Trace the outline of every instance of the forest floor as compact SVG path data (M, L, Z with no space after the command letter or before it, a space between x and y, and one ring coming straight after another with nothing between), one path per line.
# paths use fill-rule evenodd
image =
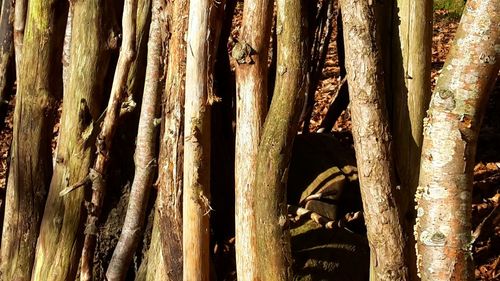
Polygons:
M488 107L481 131L478 144L476 165L474 169L474 181L472 215L472 227L479 236L473 245L473 252L475 264L475 274L477 280L500 280L500 216L499 212L500 196L500 83L497 82L495 89L491 95ZM338 77L339 70L334 39L331 43L319 89L316 94L316 102L311 122L310 130L315 132L324 117L335 94L340 81ZM434 23L432 75L433 86L443 65L458 24L459 19L449 15L445 10L439 10L434 12ZM14 98L9 104L4 124L0 124L0 199L5 198L5 187L8 164L8 156L9 148L12 137L12 133ZM333 131L345 135L349 140L350 124L348 113L344 113L334 127ZM55 135L59 129L57 125L54 130Z

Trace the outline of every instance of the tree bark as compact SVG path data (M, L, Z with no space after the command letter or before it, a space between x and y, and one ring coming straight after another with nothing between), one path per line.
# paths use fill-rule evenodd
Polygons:
M476 1L472 0L467 3L451 49L436 86L427 116L424 121L424 131L419 184L416 196L418 209L415 230L417 242L417 259L419 272L422 280L474 280L474 273L471 258L471 205L473 173L478 134L490 91L494 85L500 66L500 26L500 2L493 0Z
M60 198L59 193L69 187L81 185L88 173L95 153L94 146L100 116L103 108L103 85L108 66L109 56L107 43L109 34L108 25L104 17L105 1L93 0L91 1L74 1L73 6L73 15L72 42L70 49L70 58L86 58L70 60L67 90L64 94L61 121L61 128L56 155L56 160L37 245L35 263L32 276L32 281L59 280L74 280L78 266L78 261L80 257L84 216L84 189L80 188Z
M65 94L68 90L69 71L70 61L71 49L72 29L73 15L74 11L72 2L69 2L69 6L67 20L65 29L63 45L62 60L63 69L62 72L63 91Z
M163 128L160 146L157 207L153 228L153 237L158 234L159 238L155 241L160 244L152 246L160 249L156 252L160 255L153 258L159 261L154 264L159 266L156 270L163 280L181 280L183 275L182 270L183 257L182 250L182 198L183 176L184 105L186 64L186 45L184 37L187 31L189 7L189 0L176 0L167 4L168 22L171 36L168 43L167 69L165 87L162 100L163 108ZM149 277L151 268L148 272L148 280L157 280Z
M14 116L14 127L10 166L6 195L6 203L2 237L1 262L0 268L3 280L29 280L33 263L37 238L44 205L52 171L51 143L53 123L55 118L56 102L62 90L59 86L61 81L57 78L61 72L61 64L54 63L61 54L67 8L65 1L53 0L34 0L30 6L27 30L24 48L25 59L20 66L17 98Z
M104 196L106 189L105 179L110 157L111 148L113 139L116 129L121 107L125 97L125 87L130 66L135 57L136 33L137 0L125 0L124 4L122 22L123 39L117 64L115 71L110 97L101 129L96 141L97 154L93 169L90 170L89 175L92 186L92 196L91 201L87 208L88 214L85 229L85 236L81 259L80 278L83 281L92 280L92 264L96 243L98 222L102 208Z
M210 199L210 108L208 92L209 52L207 41L209 33L214 31L210 29L210 17L211 1L190 1L187 40L188 49L187 53L186 74L184 144L183 219L183 281L195 281L209 280L209 270L210 258L209 239L210 235L209 214L211 210Z
M147 45L149 37L150 24L151 20L151 0L138 0L136 20L136 56L130 67L127 79L127 84L126 88L128 96L128 101L140 100L143 94L146 71L147 57Z
M174 273L180 271L175 268L166 266L165 261L163 253L160 229L160 216L158 208L158 196L155 209L155 214L153 224L153 228L151 236L151 240L148 252L148 260L145 281L168 280L169 269L170 271L171 269ZM182 264L182 251L178 263ZM182 279L176 279L181 281ZM179 272L182 274L182 271Z
M162 50L162 43L160 29L160 21L161 5L160 0L154 0L152 4L152 16L148 46L148 61L146 71L146 78L139 122L139 125L134 156L135 166L134 180L130 192L128 207L119 240L114 251L106 273L106 276L109 281L118 280L124 280L133 255L140 240L151 186L154 179L156 167L156 118L159 101L159 91L162 72L161 68L162 64L161 56Z
M432 9L433 1L428 0L420 1L399 0L396 5L398 13L392 17L393 21L392 40L391 60L392 67L391 76L390 94L392 98L392 123L394 142L395 170L401 187L399 204L401 216L405 218L404 225L405 235L410 238L405 251L412 279L417 279L416 270L415 242L413 234L413 227L415 218L414 197L418 182L421 148L422 142L423 120L428 107L431 93L431 75L432 20L433 14Z
M255 196L255 202L253 206L254 216L250 218L256 226L256 263L246 266L256 268L257 277L253 280L288 280L292 278L291 269L291 261L290 239L287 227L287 215L286 188L287 174L293 141L298 129L300 116L305 101L306 85L306 75L308 68L306 29L306 18L302 0L277 0L277 71L275 88L269 112L263 127L262 136L258 151L256 169L256 178L253 188Z
M256 267L250 266L256 263L258 259L256 250L257 244L255 233L256 227L253 221L255 200L254 195L255 170L258 150L262 127L267 112L268 86L268 54L272 21L273 1L267 0L244 1L241 31L238 40L232 51L232 56L237 62L236 73L236 124L235 147L235 214L236 262L238 279L245 281L253 280L257 277Z
M349 83L349 90L354 143L355 148L368 237L372 256L371 277L377 280L408 280L408 272L404 256L405 241L401 224L401 220L396 207L394 176L390 151L391 147L388 117L385 102L381 60L375 37L375 22L372 8L367 1L358 0L354 1L341 0L344 31L347 75Z
M9 72L13 55L13 27L14 7L14 3L9 0L2 2L0 14L0 109L3 110L4 106L7 102L10 91L7 84L8 84Z
M14 47L16 70L16 77L21 77L19 72L21 63L24 33L25 29L26 19L28 4L28 0L15 0L14 14L13 33Z

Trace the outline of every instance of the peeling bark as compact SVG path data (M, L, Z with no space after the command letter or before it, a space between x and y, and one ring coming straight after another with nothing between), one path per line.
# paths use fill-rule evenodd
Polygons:
M211 70L209 62L210 51L207 42L210 33L215 31L210 25L210 14L212 2L208 0L190 2L187 41L186 81L185 99L184 134L183 222L183 281L200 281L209 280L210 253L209 242L210 235L209 214L211 210L210 199L210 111L211 107L208 88L209 77Z
M182 235L182 199L183 177L184 113L185 80L186 70L186 45L185 36L188 24L189 0L177 0L166 4L170 16L167 18L171 36L168 42L168 48L166 80L163 98L163 133L161 138L159 162L158 191L157 203L158 209L155 214L155 223L153 227L153 233L159 232L158 245L160 256L154 258L161 260L156 271L166 275L161 279L174 281L182 279L183 272Z
M256 226L256 263L246 265L250 268L254 267L257 274L254 280L288 280L292 279L291 266L292 261L287 220L286 185L288 168L293 141L299 127L299 121L305 100L307 65L308 67L306 29L306 17L302 0L277 0L277 71L275 88L269 112L263 127L262 136L258 151L256 167L256 179L253 186L255 201L253 206L254 216L250 218Z
M408 269L405 263L404 251L405 243L401 221L396 205L394 177L391 155L391 140L388 117L385 102L381 60L375 37L376 31L373 9L367 1L357 0L353 1L343 0L341 2L344 31L346 58L346 65L351 105L351 113L353 128L353 136L360 181L360 185L368 237L371 251L371 277L375 280L408 280Z
M237 62L236 73L236 124L235 147L235 209L236 261L238 279L245 281L255 280L257 273L257 268L253 266L258 260L256 249L256 227L253 221L255 200L253 187L255 182L255 171L258 149L262 128L267 111L268 87L268 54L272 21L273 1L269 0L244 1L241 31L238 40L232 51L232 56Z
M420 275L423 281L430 280L474 280L474 274L471 257L471 206L473 171L478 135L489 93L495 82L500 66L500 2L493 0L476 1L472 0L467 3L451 49L433 94L427 116L424 121L424 131L419 184L416 195L417 205L417 221L415 227L415 234L417 241L417 262Z
M35 253L35 248L44 205L52 173L51 141L56 109L56 102L62 90L59 86L62 80L55 78L61 75L61 64L54 63L61 54L67 8L67 2L60 0L34 0L30 6L28 15L29 19L26 31L24 50L25 58L19 68L17 97L14 115L14 129L11 150L11 156L6 195L6 201L2 237L1 260L0 268L2 280L30 280Z

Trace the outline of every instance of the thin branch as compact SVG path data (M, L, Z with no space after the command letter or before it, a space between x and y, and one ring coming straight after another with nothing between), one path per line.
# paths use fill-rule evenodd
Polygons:
M20 63L22 56L22 49L24 37L24 33L26 20L27 8L28 0L16 0L15 3L14 21L13 26L14 30L13 33L15 54L16 72L16 77L19 77L19 73Z
M92 198L88 208L88 214L85 232L85 238L81 260L81 271L80 280L84 281L88 281L92 280L92 262L95 248L97 232L97 223L101 212L105 189L105 176L109 162L112 143L116 128L122 102L124 101L125 95L124 89L126 84L127 77L130 66L135 56L136 26L136 18L137 0L125 0L122 20L123 36L123 40L112 86L111 93L106 113L101 130L96 142L97 150L97 158L94 165L92 180Z
M155 122L155 118L159 108L159 91L162 72L161 63L162 41L160 33L160 26L161 0L154 0L152 4L152 19L150 27L150 33L148 45L148 55L146 73L146 78L143 95L135 155L135 172L134 179L130 194L128 206L124 223L120 237L109 264L106 274L107 279L110 281L124 280L129 266L140 239L144 221L149 192L153 182L156 165L155 153L156 151L156 140L157 132Z

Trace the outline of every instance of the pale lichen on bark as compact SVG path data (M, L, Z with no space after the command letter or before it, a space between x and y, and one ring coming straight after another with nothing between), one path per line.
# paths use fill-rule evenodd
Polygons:
M415 230L419 274L423 280L471 280L473 276L471 256L471 201L473 168L478 134L489 91L493 85L500 65L498 61L499 57L500 29L498 25L500 18L500 6L497 0L488 1L468 1L467 5L448 59L439 78L430 105L427 117L424 121L424 138L419 185L415 199L418 203Z

